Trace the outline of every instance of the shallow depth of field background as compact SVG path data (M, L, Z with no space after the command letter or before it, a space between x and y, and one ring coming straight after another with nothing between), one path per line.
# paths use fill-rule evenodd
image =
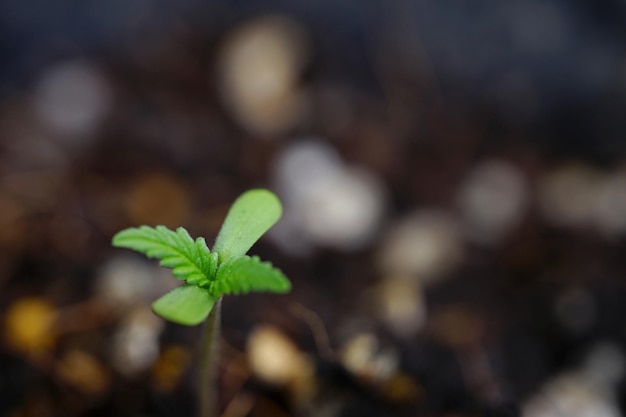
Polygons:
M232 201L247 188L264 187L274 190L284 203L284 218L252 251L280 267L295 285L289 296L252 295L224 300L220 395L224 416L430 416L617 417L626 414L626 4L623 0L581 1L299 1L36 1L0 0L0 415L15 417L74 416L190 416L195 412L196 354L201 329L168 324L151 313L150 302L178 284L169 271L135 253L110 247L111 236L122 228L143 224L187 227L191 234L213 240Z

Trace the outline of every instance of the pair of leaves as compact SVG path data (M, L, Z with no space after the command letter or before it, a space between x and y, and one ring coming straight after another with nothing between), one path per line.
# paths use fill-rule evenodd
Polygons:
M258 189L245 192L233 203L218 235L212 253L203 238L192 239L184 228L178 228L175 232L163 226L152 227L144 226L124 230L115 235L113 239L114 246L132 249L143 253L150 258L159 258L161 266L172 268L174 277L187 281L181 286L176 288L163 296L153 303L153 309L160 316L176 323L188 325L197 325L207 317L218 298L225 294L242 294L252 291L262 291L284 293L290 290L291 284L281 271L275 268L269 263L260 261L259 257L249 257L245 255L255 242L271 227L277 222L282 213L282 207L277 197L268 190Z

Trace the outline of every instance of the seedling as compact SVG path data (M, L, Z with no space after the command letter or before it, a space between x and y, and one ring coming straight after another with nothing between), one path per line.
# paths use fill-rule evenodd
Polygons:
M202 417L215 416L217 410L214 385L217 372L216 355L222 295L243 294L250 292L263 292L286 293L292 288L289 280L268 262L263 262L256 256L246 256L247 252L258 239L280 219L283 209L278 198L268 190L254 189L244 193L233 203L217 237L212 252L208 247L204 238L199 237L194 241L186 230L180 227L173 231L164 226L131 228L120 231L113 238L113 246L136 250L151 258L159 258L161 266L172 268L173 277L186 282L155 301L152 306L156 314L175 323L191 326L199 324L206 320L206 330L201 354L200 413Z

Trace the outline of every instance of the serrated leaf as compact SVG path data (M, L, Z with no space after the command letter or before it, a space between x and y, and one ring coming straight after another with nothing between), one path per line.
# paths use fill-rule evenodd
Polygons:
M197 325L206 319L217 299L211 295L207 289L201 288L195 285L182 285L169 292L155 301L152 305L154 312L158 315L166 319L179 324L190 326Z
M214 279L217 266L215 256L209 251L204 238L198 238L194 241L185 229L180 226L175 232L163 226L158 226L154 228L147 226L143 226L136 228L131 228L120 231L113 238L113 246L132 249L143 253L150 258L159 258L161 266L172 268L175 278L197 281Z
M232 259L245 255L247 252L262 235L278 221L282 214L282 205L274 193L264 189L254 189L244 193L234 202L229 211L216 240L213 251L218 253L220 265Z
M291 287L291 283L279 269L273 267L271 263L267 262L261 262L258 256L245 256L222 265L218 268L216 280L211 283L211 292L214 296L218 296L222 294L244 294L250 292L264 292L285 293L290 291Z

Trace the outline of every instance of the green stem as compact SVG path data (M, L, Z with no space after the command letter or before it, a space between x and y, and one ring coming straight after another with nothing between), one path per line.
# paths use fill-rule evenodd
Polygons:
M205 323L200 359L199 390L198 394L199 400L199 417L218 417L218 406L217 381L219 362L219 346L221 331L220 327L222 298L221 296L215 304Z

